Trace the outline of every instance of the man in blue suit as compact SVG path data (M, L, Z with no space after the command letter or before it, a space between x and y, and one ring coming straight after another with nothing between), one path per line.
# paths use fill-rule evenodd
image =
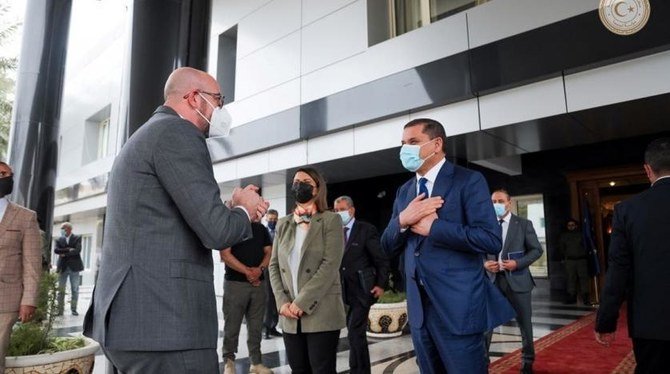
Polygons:
M416 175L398 189L391 219L382 237L382 247L390 255L404 251L409 321L419 367L424 374L441 373L486 373L488 364L486 356L484 333L514 317L514 311L505 298L487 279L482 265L486 254L497 254L502 246L501 231L491 204L488 186L481 174L452 164L445 159L446 136L442 125L435 120L422 118L411 121L404 126L400 157L404 167Z

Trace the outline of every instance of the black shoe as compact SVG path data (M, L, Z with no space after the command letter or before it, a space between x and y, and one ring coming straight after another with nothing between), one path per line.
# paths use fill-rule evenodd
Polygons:
M275 329L273 329L269 331L269 334L273 336L279 337L283 336L282 333L281 333Z
M272 338L268 332L266 332L265 335L264 339L268 340Z
M72 313L73 316L79 316L78 312L75 310L73 310Z
M522 374L532 374L533 372L532 365L534 364L530 363L523 363L520 372Z

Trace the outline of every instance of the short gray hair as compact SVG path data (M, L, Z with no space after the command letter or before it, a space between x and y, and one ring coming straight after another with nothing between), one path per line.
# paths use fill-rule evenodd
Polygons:
M342 201L346 202L349 207L354 207L354 203L352 199L348 196L344 195L335 199L334 203L336 204L341 201Z
M71 223L67 222L65 222L61 224L61 228L65 228L66 227L70 229L71 231L73 227Z

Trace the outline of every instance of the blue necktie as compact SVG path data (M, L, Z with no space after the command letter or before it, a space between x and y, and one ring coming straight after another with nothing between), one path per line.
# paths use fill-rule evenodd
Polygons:
M419 179L419 194L423 193L424 194L424 198L426 198L430 197L426 184L428 180L424 177L423 177Z

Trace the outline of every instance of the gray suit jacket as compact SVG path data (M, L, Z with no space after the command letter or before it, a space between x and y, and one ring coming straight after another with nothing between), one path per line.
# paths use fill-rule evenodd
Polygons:
M345 326L345 312L341 292L339 269L343 254L344 240L341 217L331 212L313 214L308 233L302 246L298 278L298 294L294 295L291 269L289 265L289 257L294 245L297 226L291 214L278 221L269 270L270 278L278 309L286 303L293 302L305 312L301 319L301 331L307 333L339 330ZM280 316L281 329L290 333L297 333L297 321Z
M512 214L503 247L501 257L503 260L512 259L516 260L518 269L512 272L508 271L503 272L510 287L515 292L530 292L535 285L534 281L528 267L542 255L543 251L542 247L537 237L531 221Z
M84 333L109 349L132 351L154 351L217 348L218 324L213 279L212 249L226 248L252 236L248 217L242 209L227 209L221 201L220 192L213 174L211 161L203 134L192 123L180 118L170 107L160 106L154 114L127 142L116 159L110 175L104 241L99 273L92 304L85 318Z

